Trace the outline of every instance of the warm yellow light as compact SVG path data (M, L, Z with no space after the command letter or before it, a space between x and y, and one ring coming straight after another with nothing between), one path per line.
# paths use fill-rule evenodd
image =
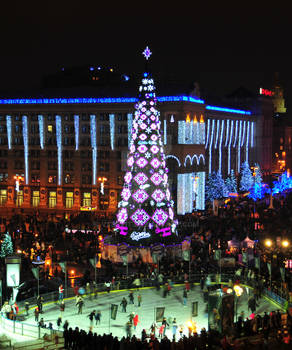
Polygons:
M197 119L196 115L195 114L193 121L194 124L198 122Z
M202 114L201 113L200 122L200 123L204 123L204 119Z
M75 273L75 270L71 270L70 273L72 275L76 274Z
M289 241L288 240L284 240L281 242L283 247L285 247L285 248L289 246Z
M271 247L272 245L272 241L269 239L267 239L267 241L266 239L264 243L266 247Z
M234 285L233 289L234 289L236 296L238 296L238 297L242 295L243 291L243 289L238 285Z
M18 249L17 252L17 253L21 254L22 252L22 251Z
M191 115L187 114L186 121L188 123L190 123L190 116Z
M234 291L230 288L228 288L227 291L228 294L230 294Z

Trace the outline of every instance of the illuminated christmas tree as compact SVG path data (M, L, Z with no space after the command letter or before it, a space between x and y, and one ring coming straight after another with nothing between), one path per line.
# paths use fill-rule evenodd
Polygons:
M1 247L0 253L0 257L5 258L5 257L13 254L13 246L11 238L12 237L8 234L10 233L6 233L3 240Z
M150 245L157 242L162 243L174 242L176 235L176 222L174 218L173 202L171 196L168 186L168 172L160 128L161 124L159 117L160 114L156 107L155 85L152 77L148 70L143 75L141 84L139 90L139 102L135 105L136 110L132 128L132 134L130 148L127 159L127 169L124 179L124 185L121 195L122 199L119 203L118 207L116 228L120 241L129 243L131 245ZM143 53L147 61L151 54L148 46Z

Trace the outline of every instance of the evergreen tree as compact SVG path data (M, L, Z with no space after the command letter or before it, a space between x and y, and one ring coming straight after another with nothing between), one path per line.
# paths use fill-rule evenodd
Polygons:
M278 179L278 181L274 181L273 184L274 185L272 190L273 194L284 192L286 190L292 188L292 178L290 177L288 177L287 172L284 172Z
M140 87L139 101L136 105L135 117L133 121L131 142L127 160L127 169L124 179L124 185L121 194L122 199L118 206L116 230L118 231L119 241L127 243L131 245L150 245L154 243L172 243L177 235L173 209L174 203L171 199L171 195L168 186L168 170L166 166L166 159L162 140L160 114L156 107L157 100L156 98L154 81L150 73L147 70L143 75ZM148 59L151 53L147 47L143 54Z
M241 167L241 171L240 190L243 191L248 191L250 190L254 183L254 181L251 170L250 171L249 164L246 162L244 162Z
M262 185L262 175L261 171L260 166L257 162L255 165L255 183L260 184L258 185Z
M208 177L206 184L206 199L212 201L215 199L219 199L225 197L226 195L227 190L223 179L220 173L212 172Z
M0 257L5 258L5 257L13 254L14 250L13 251L13 246L11 238L12 237L8 234L10 233L6 233L4 237L4 239L1 246Z
M233 169L232 169L229 177L226 178L225 183L226 189L228 194L231 193L237 193L237 180L234 173Z
M264 194L264 191L261 185L257 183L255 183L251 188L249 192L248 197L254 199L252 200L256 201L263 198Z

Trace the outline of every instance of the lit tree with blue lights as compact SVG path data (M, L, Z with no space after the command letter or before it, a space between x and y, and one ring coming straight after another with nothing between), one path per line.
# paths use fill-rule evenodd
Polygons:
M273 194L284 192L286 190L292 188L292 178L288 176L287 172L285 172L279 177L278 181L274 181L273 184L274 185L272 191Z
M262 173L260 167L261 166L257 163L256 163L254 168L255 172L255 183L260 185L261 187L262 183Z
M248 162L244 162L241 167L241 171L240 190L243 191L249 191L253 185L254 184L254 180Z
M224 180L219 172L212 172L208 177L206 184L206 199L212 201L215 199L220 199L227 196L226 195L227 191Z
M13 246L11 238L12 237L8 234L10 233L6 233L3 240L1 247L0 253L0 257L4 258L8 256L13 254L14 250L13 251Z
M118 207L116 229L118 233L118 240L135 246L144 245L150 245L154 243L164 243L173 242L177 235L173 209L174 203L171 199L171 195L168 186L168 172L160 128L161 123L159 118L160 114L156 107L157 102L153 78L147 69L143 75L139 91L139 100L136 106L135 117L133 121L130 148L127 159L127 170L124 177L124 185L121 194L122 199L119 203ZM148 46L143 53L147 61L151 54Z
M225 183L226 189L228 194L231 193L237 193L237 180L234 173L234 170L232 169L229 177L226 178Z

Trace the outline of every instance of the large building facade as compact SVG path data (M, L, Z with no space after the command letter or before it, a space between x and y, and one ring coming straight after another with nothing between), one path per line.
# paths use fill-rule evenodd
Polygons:
M116 211L122 187L128 149L130 141L135 98L68 98L43 99L0 99L0 212L9 214L20 211L30 213L36 211L48 213L75 213L81 210L93 210L98 215L112 215ZM205 208L205 178L213 171L219 171L224 178L233 170L238 175L242 162L247 161L252 165L266 156L268 151L258 147L265 141L259 136L265 116L243 110L209 105L198 97L180 95L158 97L158 105L169 172L170 184L178 215Z

